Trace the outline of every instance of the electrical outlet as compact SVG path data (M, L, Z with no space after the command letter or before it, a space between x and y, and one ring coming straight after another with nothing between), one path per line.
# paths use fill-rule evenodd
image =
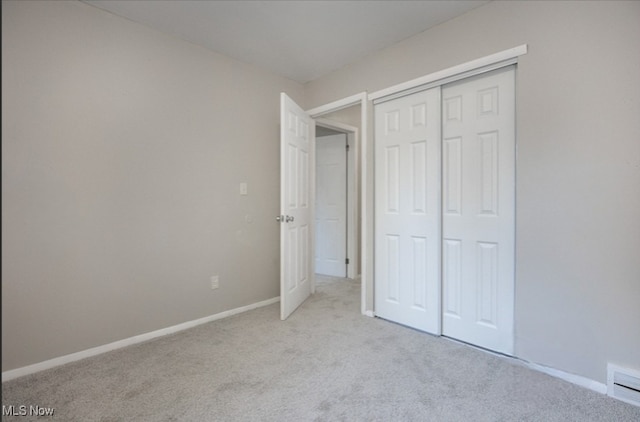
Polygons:
M212 290L220 288L219 287L219 276L215 275L217 276L211 276L211 280L210 278L211 284L211 288Z

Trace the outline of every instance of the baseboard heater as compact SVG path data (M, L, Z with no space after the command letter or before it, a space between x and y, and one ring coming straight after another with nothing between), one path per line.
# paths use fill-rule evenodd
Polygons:
M620 400L640 407L640 371L637 371L617 366L618 365L608 364L607 368L608 372L607 383L607 394L612 397Z

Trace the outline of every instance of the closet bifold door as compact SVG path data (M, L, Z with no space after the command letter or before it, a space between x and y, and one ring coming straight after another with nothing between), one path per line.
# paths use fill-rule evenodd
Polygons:
M507 354L513 354L515 220L515 75L514 65L505 68L450 84L442 87L442 172L443 176L442 221L442 290L442 334L485 348Z
M440 88L436 87L375 105L375 312L376 316L433 334L441 334L441 275L440 271L441 263L440 249L441 239L441 166L441 107Z

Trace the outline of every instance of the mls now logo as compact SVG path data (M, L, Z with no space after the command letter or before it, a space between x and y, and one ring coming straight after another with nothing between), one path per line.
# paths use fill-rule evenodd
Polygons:
M14 405L2 405L2 416L53 416L56 409L52 408L41 407L37 405L28 405L30 406L22 405L18 406Z

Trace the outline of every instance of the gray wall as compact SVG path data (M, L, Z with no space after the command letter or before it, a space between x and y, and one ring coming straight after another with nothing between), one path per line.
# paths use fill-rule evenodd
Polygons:
M304 93L311 108L365 90L370 92L522 44L529 44L529 53L520 59L517 74L517 131L516 316L516 355L524 359L605 383L607 361L640 370L640 164L640 2L505 2L495 1L306 85Z
M640 370L640 151L640 24L640 2L493 2L303 87L77 2L3 2L2 25L2 202L2 371L9 370L278 296L278 226L272 222L278 211L278 91L286 91L304 105L317 106L364 90L373 91L526 42L530 53L520 59L517 77L518 178L517 189L516 354L525 359L604 382L607 361ZM221 289L209 290L209 275L221 275ZM239 182L249 183L249 197L238 196Z
M279 296L279 227L274 220L279 208L279 91L285 91L301 102L302 86L157 32L79 2L8 2L2 5L2 371L13 369ZM210 290L209 276L220 274L220 289ZM248 182L249 196L239 196L239 182Z

